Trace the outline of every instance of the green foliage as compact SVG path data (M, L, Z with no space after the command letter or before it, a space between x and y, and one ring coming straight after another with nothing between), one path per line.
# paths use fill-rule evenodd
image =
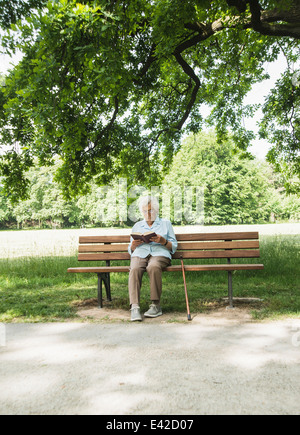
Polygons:
M40 165L51 165L57 155L64 163L57 170L56 179L64 188L64 197L69 198L90 192L89 183L92 179L99 185L106 185L117 176L127 177L132 184L157 185L167 171L180 144L181 134L188 132L198 132L204 125L199 111L203 103L210 105L212 110L209 122L217 128L219 140L223 139L229 127L238 146L245 151L254 136L242 127L243 117L253 113L253 107L243 107L243 100L253 84L265 78L264 62L275 60L282 49L290 62L298 55L299 24L295 18L299 12L299 5L291 0L278 3L273 1L261 1L261 9L256 10L257 2L248 2L183 0L132 0L128 1L94 0L59 0L49 3L16 0L10 3L9 14L4 16L2 26L10 28L2 40L3 50L10 53L18 49L24 54L22 61L10 72L0 90L0 124L2 155L8 150L19 149L17 158L10 150L7 157L1 156L0 174L7 180L2 183L12 198L24 198L26 194L26 172L36 158ZM278 86L276 95L282 109L275 111L272 103L265 105L266 119L286 126L287 122L297 125L297 113L291 109L290 102L284 99L285 87ZM286 153L273 153L275 163L283 156L283 162L292 160L298 172L299 161L290 154L290 148L299 150L298 135L293 142L284 138ZM282 141L281 135L273 135L277 147ZM273 129L265 119L264 134ZM257 23L257 12L261 19Z
M169 174L164 181L164 186L172 190L176 185L182 189L186 186L204 186L204 224L232 224L268 222L271 215L275 218L300 220L300 200L294 197L288 199L279 193L274 182L275 177L267 163L241 158L241 153L236 150L232 141L227 139L220 143L216 141L215 133L201 134L188 137L175 157Z
M161 186L162 218L168 209L163 202L165 194L171 199L170 219L177 224L187 223L191 225L193 216L200 220L195 212L187 218L184 212L179 216L174 211L175 204L174 197L177 193L180 198L185 199L185 189L190 186L204 187L204 197L205 201L204 224L234 224L268 222L277 220L300 221L300 199L293 195L286 197L283 187L284 180L275 175L267 163L241 158L241 152L237 152L231 140L225 140L221 143L217 142L215 133L210 133L190 136L184 141L181 149L175 157L169 174L165 177ZM117 226L132 223L128 218L127 222L120 214L120 206L127 192L127 208L147 187L140 186L130 191L130 183L122 184L125 180L114 180L110 185L99 187L95 182L91 183L89 193L76 199L68 200L63 197L60 186L55 180L55 174L63 164L57 159L52 168L34 166L27 173L30 194L27 199L16 204L11 203L10 197L5 196L3 188L0 192L0 227L24 227L33 225L38 227L103 226Z
M287 71L277 83L275 88L268 97L263 109L264 115L261 125L260 135L274 145L268 154L267 158L274 166L276 170L284 175L285 179L285 186L288 192L297 194L300 190L300 184L299 180L300 174L300 157L299 153L300 135L300 81L294 73Z
M0 172L3 176L2 181L2 190L4 190L6 194L10 196L12 202L16 202L18 200L25 200L28 196L29 180L24 177L24 172L28 170L31 165L32 165L31 160L26 154L21 155L15 151L10 151L5 154L0 161Z
M0 0L0 28L9 28L12 24L16 24L17 21L23 17L29 16L34 9L42 7L46 2L46 0L8 0L10 1L4 0Z

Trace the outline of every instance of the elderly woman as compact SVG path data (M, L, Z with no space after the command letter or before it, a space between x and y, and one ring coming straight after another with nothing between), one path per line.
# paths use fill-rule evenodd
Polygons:
M140 240L134 240L131 236L131 242L128 248L131 257L131 261L129 277L129 295L131 307L131 321L142 321L140 310L140 291L144 272L147 271L150 279L150 297L152 302L149 309L143 316L152 318L162 315L162 310L160 306L160 300L162 292L162 272L164 268L171 264L171 254L175 253L177 246L177 242L171 222L165 219L159 218L159 204L157 198L149 196L140 197L139 204L139 208L145 219L136 223L131 232L139 232L143 233L151 231L155 232L156 236L151 238L149 243L145 243Z

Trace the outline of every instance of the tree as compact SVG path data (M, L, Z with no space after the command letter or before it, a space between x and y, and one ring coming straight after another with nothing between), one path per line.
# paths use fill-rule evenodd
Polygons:
M226 140L221 144L217 142L215 133L211 133L192 135L185 139L181 149L174 159L170 172L164 180L164 188L172 190L176 185L182 189L186 186L198 186L204 188L204 224L236 224L264 222L268 221L272 211L272 199L275 193L274 185L269 182L267 164L241 157L241 151L233 155L236 150L232 140Z
M8 202L0 187L0 224L7 222L17 221L18 228L28 224L31 225L38 222L39 227L49 222L52 226L65 224L68 221L74 221L74 215L76 215L76 204L66 201L62 196L57 184L53 182L53 176L54 168L40 167L32 167L28 172L28 178L30 189L30 194L27 199L18 203L13 206ZM56 161L55 166L60 164Z
M264 63L275 60L283 50L291 66L299 53L300 25L300 5L298 0L185 0L84 0L58 0L46 4L24 20L12 25L13 30L3 40L3 45L8 51L18 47L24 54L24 58L6 79L0 94L0 115L1 143L6 145L19 144L19 151L12 148L1 157L0 167L5 189L12 198L25 198L28 186L25 173L37 157L41 165L50 164L55 156L60 156L63 162L56 175L67 197L87 192L90 180L94 177L99 185L106 184L116 176L127 177L133 183L156 184L169 167L180 143L182 133L199 131L204 125L200 110L202 103L212 107L209 123L216 125L219 138L224 138L229 127L237 146L246 151L254 135L243 128L242 117L252 115L254 107L243 107L243 100L253 84L266 78ZM284 99L284 87L278 87L275 92L279 95L276 111L270 98L265 105L265 116L261 134L273 138L275 150L272 155L277 163L277 151L281 146L280 159L288 163L292 160L295 174L300 170L296 155L299 150L299 113L294 109L299 102L300 86L293 84L292 99ZM284 126L293 124L293 140L285 135L273 135L272 121Z

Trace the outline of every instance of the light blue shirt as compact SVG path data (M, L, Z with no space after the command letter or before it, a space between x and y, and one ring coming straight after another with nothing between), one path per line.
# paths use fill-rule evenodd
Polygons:
M164 256L171 259L173 257L170 255L175 253L178 245L174 231L171 222L168 220L157 217L150 228L145 219L136 223L132 228L132 232L139 232L143 233L150 230L161 236L173 244L171 252L167 247L155 242L144 243L139 246L132 252L131 249L131 244L133 240L131 236L130 244L128 248L128 252L133 257L137 256L142 258L146 258L149 254L152 256Z

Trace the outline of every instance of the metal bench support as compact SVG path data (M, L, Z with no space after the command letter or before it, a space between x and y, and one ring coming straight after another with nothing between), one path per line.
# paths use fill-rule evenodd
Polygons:
M102 282L104 282L106 293L107 299L108 301L112 301L111 295L110 280L110 272L103 272L97 274L98 276L98 304L99 308L103 308L102 288ZM106 266L110 266L110 261L106 261Z
M227 308L234 308L233 305L233 295L232 278L232 271L228 271L228 291L229 307ZM229 264L231 263L230 258L227 259L227 260L228 265Z

